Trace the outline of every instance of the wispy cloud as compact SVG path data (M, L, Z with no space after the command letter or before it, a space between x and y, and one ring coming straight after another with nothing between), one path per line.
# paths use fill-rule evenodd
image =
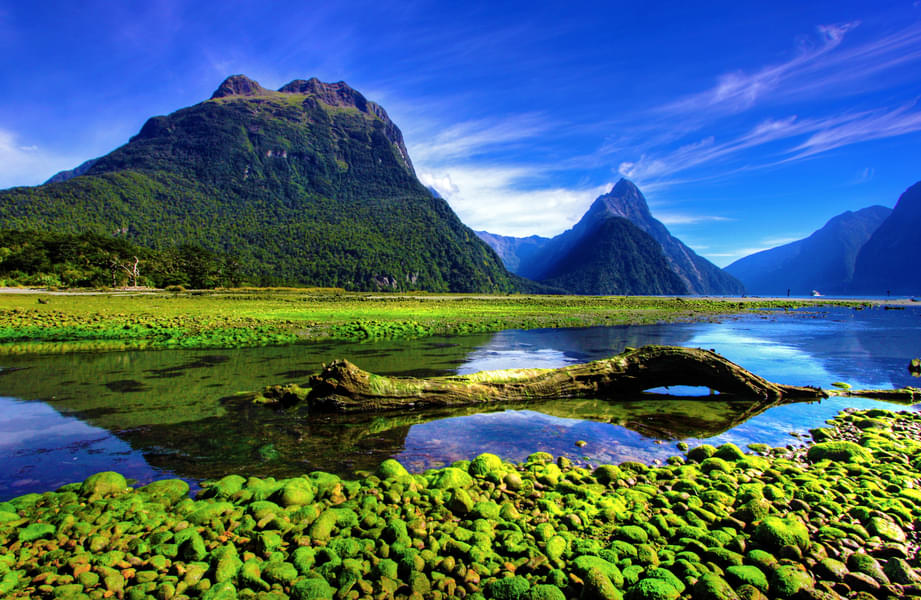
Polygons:
M774 92L783 86L787 81L815 68L815 64L840 45L848 31L859 25L859 21L834 25L822 25L818 27L819 41L818 45L802 43L796 55L785 62L764 67L752 73L737 71L721 75L714 86L704 91L687 96L662 106L658 110L664 113L675 114L698 113L702 111L717 111L723 113L737 112L749 108L764 96Z
M825 127L813 134L803 142L792 149L795 154L790 160L803 158L843 146L871 140L893 137L921 131L921 111L917 110L917 101L888 111L880 111L859 115L854 118Z
M507 153L514 145L536 138L547 131L551 125L539 114L522 114L501 119L477 120L460 122L435 131L419 132L421 139L411 145L410 150L414 160L420 164L440 164L458 160L469 161L498 148Z
M44 150L34 144L23 143L13 132L0 129L0 189L21 185L32 185L39 184L58 171L75 167L80 161L72 157L58 155Z
M728 217L716 215L704 215L684 213L656 212L656 219L667 225L691 225L710 222L722 222L733 221L734 219Z

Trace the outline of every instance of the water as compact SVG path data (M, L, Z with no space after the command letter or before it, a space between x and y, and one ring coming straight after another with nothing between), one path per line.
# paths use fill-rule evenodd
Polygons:
M489 451L517 461L539 449L589 465L627 460L650 462L675 454L676 440L783 445L800 442L791 433L803 434L847 407L905 407L863 399L833 399L814 403L777 406L755 415L751 403L714 398L677 397L666 400L637 397L618 401L570 400L469 409L353 416L311 415L304 409L278 411L250 404L245 392L283 381L302 383L326 361L345 356L366 370L380 373L423 376L515 367L554 367L607 357L627 347L654 343L710 348L767 379L787 384L829 386L839 380L858 388L903 387L917 382L906 369L910 359L921 355L921 308L911 307L899 310L826 308L729 317L717 322L503 332L499 334L367 344L322 345L213 351L163 351L9 357L0 360L0 500L25 493L51 489L101 470L114 469L141 482L178 475L193 483L233 472L258 475L290 476L319 469L345 474L372 469L392 455L417 472ZM672 388L669 392L696 395L707 391Z

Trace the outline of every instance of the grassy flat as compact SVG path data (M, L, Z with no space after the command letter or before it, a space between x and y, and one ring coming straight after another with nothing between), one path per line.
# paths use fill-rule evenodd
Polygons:
M201 292L121 292L86 294L0 293L0 353L51 352L145 348L220 348L277 345L330 339L347 341L469 334L504 330L637 324L703 319L719 315L762 309L791 308L815 304L807 301L662 297L478 295L439 294L393 295L342 292L335 290L265 289L244 289Z

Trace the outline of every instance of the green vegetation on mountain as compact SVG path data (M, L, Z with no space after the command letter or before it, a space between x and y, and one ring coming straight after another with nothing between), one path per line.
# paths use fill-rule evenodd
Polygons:
M557 257L551 269L544 274L543 282L582 294L686 294L688 288L670 267L660 245L650 236L626 219L619 217L608 217L596 223L561 256Z
M210 100L168 115L151 118L129 143L96 160L83 175L40 186L0 190L0 228L114 235L157 252L190 244L237 258L243 278L261 284L293 283L370 290L424 289L433 291L506 292L518 288L519 281L506 272L497 256L468 228L463 225L444 200L434 198L416 179L399 131L380 107L343 83L327 84L314 80L292 82L277 92L269 91L240 75L228 79Z

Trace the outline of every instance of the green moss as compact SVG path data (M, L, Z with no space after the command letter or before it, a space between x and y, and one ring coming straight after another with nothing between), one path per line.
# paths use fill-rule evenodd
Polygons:
M783 518L772 516L767 516L756 526L753 532L753 539L769 551L779 551L783 546L788 545L796 546L802 550L807 549L809 544L809 535L806 526L797 518L793 516Z
M127 489L127 481L121 474L110 471L93 474L86 479L81 487L81 494L91 498L95 498L120 493Z
M872 454L866 449L850 441L833 441L819 443L810 447L807 453L807 458L814 463L823 460L829 460L839 462L866 462L872 460Z
M485 588L485 593L486 597L494 600L528 600L529 596L530 583L524 577L518 576L514 576L505 578L498 579L488 584Z
M679 597L680 593L672 584L665 580L657 578L647 578L641 580L631 588L626 596L626 600L675 600Z
M788 565L781 565L773 571L770 583L770 590L772 595L781 598L790 598L802 592L806 592L814 588L814 583L812 577L804 570L798 566Z
M768 580L766 575L758 567L747 565L740 566L738 565L727 567L726 572L728 580L733 586L737 588L743 585L749 585L753 586L762 592L767 593L768 589Z

